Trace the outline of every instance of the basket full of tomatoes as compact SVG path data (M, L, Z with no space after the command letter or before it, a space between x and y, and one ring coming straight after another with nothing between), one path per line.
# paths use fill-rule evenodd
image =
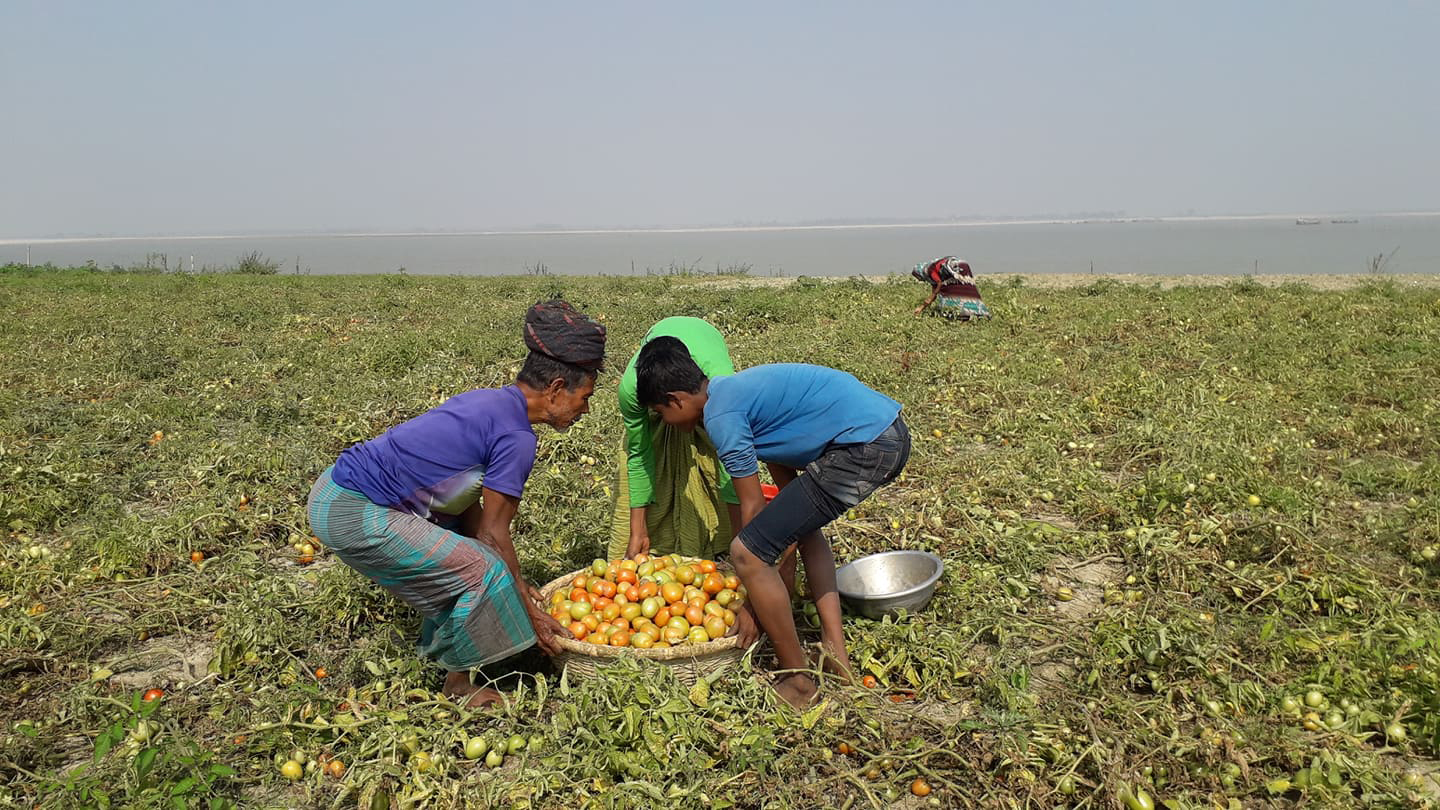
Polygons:
M651 556L642 554L633 559L608 561L597 558L591 566L555 579L540 590L551 616L566 626L575 637L557 639L563 651L556 659L567 671L584 677L595 673L597 665L617 656L628 655L669 665L684 684L693 684L697 679L734 664L744 653L732 631L746 594L736 575L710 560L685 557L678 554Z

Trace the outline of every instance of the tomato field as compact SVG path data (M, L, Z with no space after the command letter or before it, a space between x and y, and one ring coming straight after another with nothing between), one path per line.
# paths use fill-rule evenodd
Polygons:
M909 314L924 292L908 280L767 281L715 276L592 278L243 277L11 270L0 273L0 686L0 807L1042 808L1424 807L1440 802L1440 287L1371 278L1342 291L1254 282L1168 287L1103 280L1060 290L981 278L994 321L964 325ZM935 599L919 614L879 622L847 615L846 635L862 684L826 683L813 710L790 711L766 685L764 648L699 692L624 655L593 678L562 677L537 653L485 669L478 679L506 693L503 708L469 710L440 696L443 672L414 655L418 616L312 542L304 507L310 485L341 450L470 388L508 384L524 356L519 323L528 304L559 294L609 326L609 363L589 414L565 434L539 427L540 451L514 530L527 579L539 585L603 558L620 440L614 381L649 325L670 314L704 316L724 332L740 367L787 360L837 366L902 402L916 442L905 475L828 529L839 561L890 548L926 549L947 562ZM706 599L735 585L697 570ZM698 599L690 625L727 617Z

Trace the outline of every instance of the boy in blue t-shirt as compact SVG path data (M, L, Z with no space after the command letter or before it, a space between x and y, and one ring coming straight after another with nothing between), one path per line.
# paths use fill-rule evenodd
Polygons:
M896 401L872 390L848 373L820 366L800 364L761 365L726 377L707 379L678 339L658 336L643 347L636 363L638 400L670 425L687 431L702 425L711 439L740 499L741 525L730 547L732 564L749 591L748 609L737 623L737 633L747 645L756 636L750 613L771 638L783 673L774 688L792 706L801 707L812 701L818 688L806 671L807 663L791 611L788 592L775 563L797 542L821 624L822 645L828 668L847 678L851 675L843 634L833 554L820 529L900 474L910 454L910 437ZM767 507L758 478L758 462L765 462L781 491Z

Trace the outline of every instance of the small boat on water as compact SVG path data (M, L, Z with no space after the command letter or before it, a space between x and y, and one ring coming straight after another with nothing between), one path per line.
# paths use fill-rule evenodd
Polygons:
M1357 224L1360 220L1351 218L1352 219L1331 219L1330 222L1332 224Z
M1297 218L1295 225L1317 225L1321 224L1321 220L1317 218Z

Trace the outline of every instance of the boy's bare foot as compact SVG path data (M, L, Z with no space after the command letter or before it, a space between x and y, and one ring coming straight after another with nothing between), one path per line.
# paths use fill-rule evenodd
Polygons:
M805 709L813 704L818 694L818 687L807 673L793 673L783 677L775 683L774 688L781 698L785 700L789 705L797 710Z
M856 681L854 675L847 661L843 661L834 656L824 645L807 651L807 658L810 668L834 676L846 684L852 684Z
M838 651L823 643L821 647L825 672L837 677L847 684L853 684L856 679L851 668L848 656L842 645Z

